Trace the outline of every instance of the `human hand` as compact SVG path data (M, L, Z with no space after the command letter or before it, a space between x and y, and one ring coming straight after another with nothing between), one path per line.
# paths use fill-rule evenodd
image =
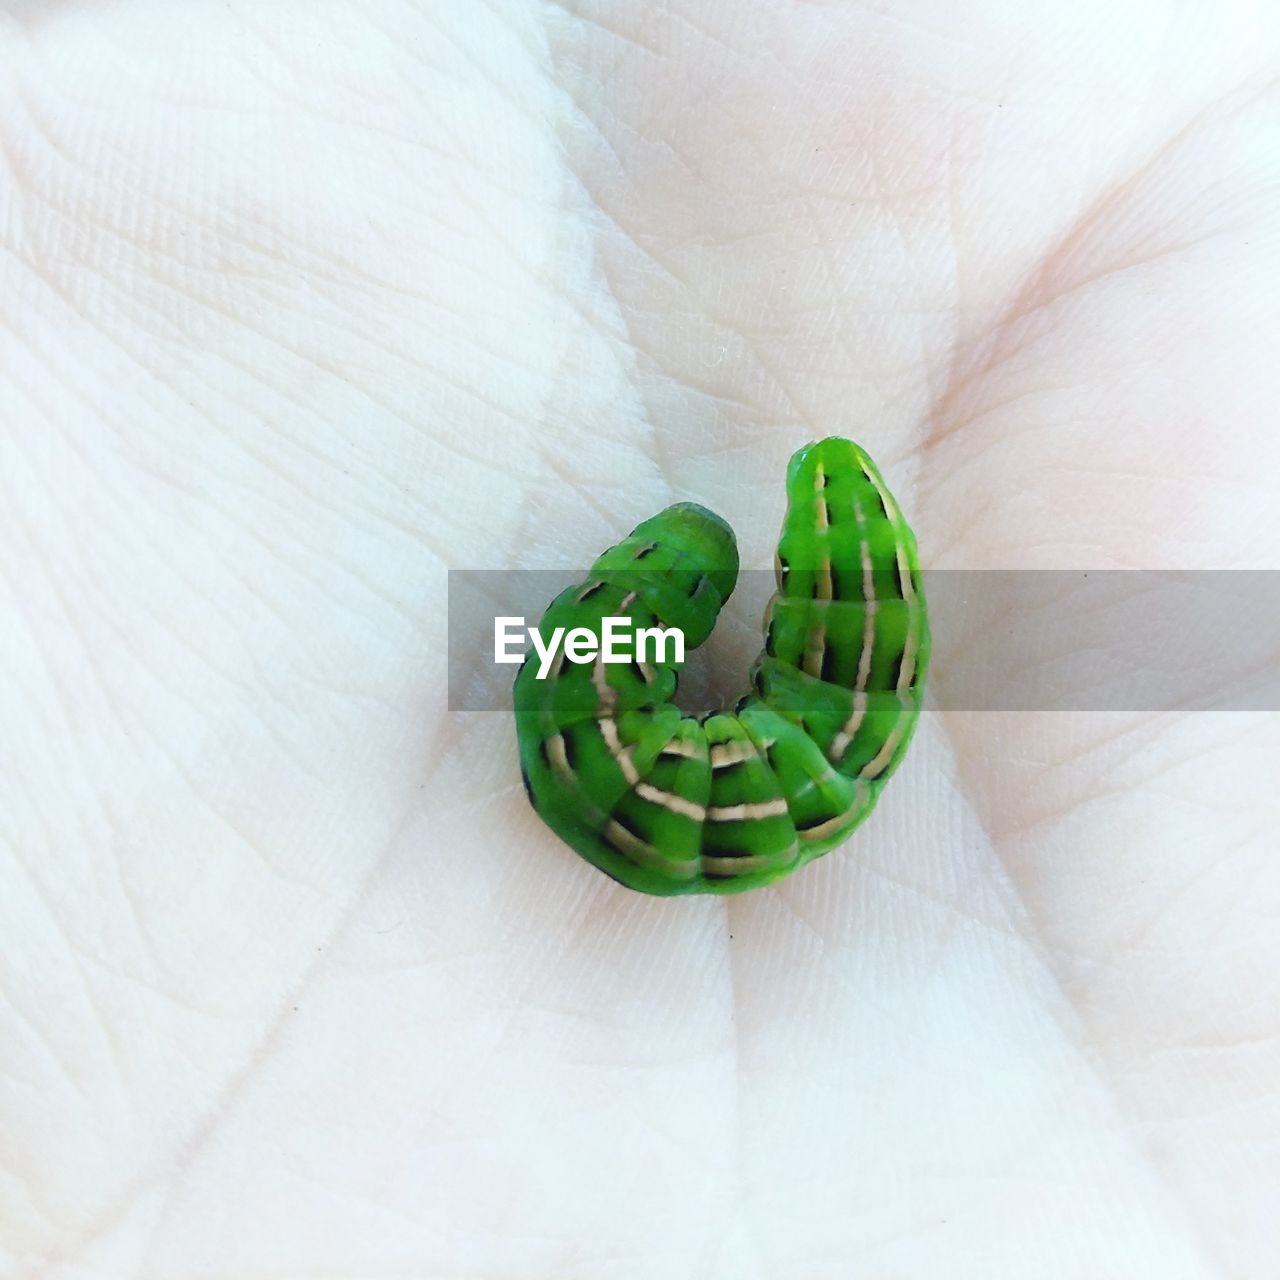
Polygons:
M787 1277L1266 1277L1279 1255L1277 722L1273 716L930 712L872 819L844 846L777 886L733 900L647 900L612 883L563 848L527 807L509 717L446 708L445 570L578 565L671 500L700 500L735 524L746 567L770 563L786 457L804 440L845 433L869 447L904 503L928 568L1276 567L1277 20L1264 5L677 5L74 3L8 2L3 13L4 298L0 846L0 1273L25 1277ZM757 624L735 600L724 627Z

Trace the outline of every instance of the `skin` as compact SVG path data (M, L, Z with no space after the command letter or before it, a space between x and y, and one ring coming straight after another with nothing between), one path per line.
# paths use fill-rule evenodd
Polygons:
M744 566L769 566L779 475L797 445L833 433L865 443L911 516L926 568L1277 568L1280 40L1274 4L816 4L245 3L57 0L0 4L0 308L0 764L0 1274L24 1277L845 1278L1262 1277L1280 1254L1280 876L1276 714L926 711L905 764L853 841L779 884L738 898L648 899L616 886L561 845L525 802L509 717L446 708L445 570L578 564L672 501L700 501L735 524ZM759 640L757 602L733 599L717 632L727 664L743 671ZM949 642L937 637L931 682L944 699Z

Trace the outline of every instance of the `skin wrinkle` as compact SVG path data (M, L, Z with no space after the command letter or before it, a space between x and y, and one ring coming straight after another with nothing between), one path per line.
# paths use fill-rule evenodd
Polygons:
M783 382L779 373L765 361L758 342L748 335L737 332L703 308L702 313L718 327L745 341L755 360L757 368L768 375L774 387L785 396L798 421L802 421L819 435L819 426L801 408L793 393ZM626 229L592 189L585 178L578 174L577 180L581 190L591 201L592 207L606 218L625 236L628 244L640 252L651 262L687 290L684 281L633 234ZM616 275L609 270L606 256L600 256L602 277L626 324L626 342L633 351L640 352L646 350L637 340L630 324L625 318L625 312L618 288ZM652 410L648 417L652 431ZM597 134L603 133L596 125Z
M52 666L52 657L46 648L37 642L37 635L26 613L19 608L12 613L33 641L31 647L49 678L48 684L62 717L62 727L69 737L73 737L77 718L67 693ZM12 590L14 579L10 570L6 569L4 559L0 556L0 572ZM60 609L65 613L67 606L65 599L54 590L54 594Z
M817 425L809 414L801 409L793 391L785 385L777 371L764 360L759 348L759 341L752 341L752 335L745 335L752 348L761 367L768 372L777 387L787 395L798 419L807 423L812 429L817 430ZM637 243L636 236L630 236L631 243Z
M159 484L172 488L190 501L207 504L222 519L230 523L270 553L276 562L290 567L305 581L318 588L322 586L320 580L303 570L300 562L294 562L280 552L279 547L268 540L244 518L238 516L232 505L214 503L205 493L184 483L178 477L155 469L136 456L123 459ZM333 515L345 515L337 506L320 502L318 493L294 482L293 477L282 469L270 466L261 455L246 447L236 438L235 447L293 486L299 494L318 504ZM380 590L375 584L358 574L354 568L338 562L339 566L350 570L351 580L372 593L379 601L401 615L406 622L417 624L418 618L397 598ZM411 526L389 522L397 532L407 535L433 555L438 565L443 565L446 557ZM64 433L62 438L79 457L87 470L92 470L89 460L73 437ZM288 619L264 596L258 599L287 627ZM372 507L365 509L364 514L381 516ZM198 410L212 426L215 420ZM79 399L84 399L80 392L71 390ZM158 554L166 555L162 548Z
M1182 1225L1193 1231L1199 1253L1217 1276L1230 1276L1226 1260L1195 1213L1195 1203L1164 1157L1157 1139L1144 1135L1145 1116L1135 1108L1131 1099L1117 1081L1117 1060L1107 1054L1098 1038L1090 1033L1090 1020L1081 1006L1073 984L1063 975L1059 961L1045 931L1043 919L1033 899L1024 892L1001 841L995 837L987 820L982 822L1004 883L1018 900L1030 928L1030 937L1044 973L1051 978L1070 1021L1063 1020L1056 1010L1050 1011L1064 1031L1064 1042L1077 1049L1095 1082L1106 1092L1115 1109L1125 1122L1123 1131L1130 1150L1141 1157L1150 1174L1183 1210ZM970 797L976 814L984 811L979 797ZM952 741L958 759L965 755L959 743ZM941 717L945 733L948 717Z
M90 1087L73 1068L55 1049L46 1030L33 1022L29 1016L23 1013L17 1001L7 999L5 1009L31 1029L33 1041L55 1062L66 1081L83 1100L91 1097ZM14 856L14 860L27 880L53 931L59 929L59 920L42 886L7 840L5 846ZM80 984L86 1000L93 1008L96 1016L99 1012L87 989L87 981ZM79 967L80 954L68 946L67 950L73 967ZM118 1061L113 1060L118 1076ZM52 1221L52 1215L46 1215Z
M1167 760L1159 774L1131 779L1122 785L1108 785L1106 780L1115 774L1115 753L1111 758L1102 762L1094 773L1082 779L1077 792L1060 806L1018 822L1003 822L990 833L998 842L1029 834L1046 825L1051 825L1079 811L1082 804L1118 799L1173 768L1188 763L1184 760ZM1056 774L1078 772L1081 764L1136 732L1150 730L1145 741L1139 743L1136 753L1158 744L1167 729L1186 719L1185 712L1166 712L1144 717L1134 717L1126 728L1049 765L1041 765L1044 780L1051 785L1057 782ZM1185 804L1188 798L1180 793L1176 797ZM952 718L943 712L944 720ZM1107 713L1085 713L1093 716Z
M642 419L651 443L649 452L652 457L658 474L669 483L670 479L664 467L661 455L661 433L656 424L653 406L645 394L646 381L640 371L640 361L636 360L632 366L632 376L642 410ZM645 349L637 341L626 310L622 306L613 280L603 257L598 257L601 277L608 290L611 304L623 327L625 347L636 355L642 355ZM577 188L585 194L589 194L585 184L579 180ZM602 207L597 203L593 203L594 208L603 213Z
M82 1101L88 1101L92 1096L87 1085L78 1080L70 1065L51 1046L43 1028L22 1011L7 990L0 988L0 992L4 995L7 1013L17 1019L28 1032L31 1041L42 1048L61 1078ZM48 1227L57 1223L57 1213L40 1198L38 1188L30 1183L24 1185L25 1194L35 1203L37 1211ZM0 1251L0 1261L4 1261L4 1255Z
M118 859L113 858L110 863L116 870L118 884L139 938L156 968L161 967L159 957L149 933L144 930L136 899L125 881ZM108 832L119 828L118 819L110 797L100 791L95 791L94 798ZM63 728L69 731L74 724L74 717L59 682L54 678L51 682L54 687ZM14 611L19 624L23 626L50 675L55 676L48 657L39 647L37 637L22 609ZM38 806L27 806L33 815L41 819L44 838L44 852L47 856L54 848L52 829L41 813ZM73 810L76 824L86 843L90 843L90 834L84 815L78 806ZM17 848L6 839L5 846L30 877L34 875L22 860ZM5 575L11 590L15 587L12 578ZM4 572L2 560L0 562L0 573ZM82 1094L87 1098L87 1091L81 1089Z
M132 726L137 726L150 743L156 747L205 813L214 818L223 829L231 835L237 844L255 855L272 876L298 888L315 891L317 885L300 877L287 874L274 864L237 823L212 802L201 790L190 770L181 763L179 757L140 714L126 721L115 707L118 724L127 735L132 733ZM273 731L268 729L268 733L283 752L287 748L275 738ZM156 678L156 682L167 688L163 681ZM141 670L151 674L144 665ZM289 749L286 754L293 755Z
M159 676L149 665L139 664L138 669L143 672L162 690L192 711L199 711L199 705L189 693L178 685ZM93 666L92 650L84 638L82 631L69 615L64 615L80 639L79 649L87 662ZM120 641L127 641L128 635L113 621L108 622ZM126 722L119 719L120 714L117 708L113 709L121 726ZM99 684L105 686L101 673L99 673ZM162 745L153 736L152 741L157 746ZM34 540L27 543L35 549ZM277 745L284 749L284 744L277 741Z
M202 224L197 216L197 224L225 239L240 240L246 247L261 252L268 266L280 264L279 244L241 240L241 230L244 224L232 219L226 227L205 220ZM473 209L473 213L481 219L482 224L489 233L505 245L513 261L522 265L530 279L535 279L541 274L528 263L523 261L513 242L505 238L497 224L490 223L484 219L479 209ZM453 389L466 396L478 399L482 407L490 408L515 422L524 420L505 407L487 399L472 386L464 383L452 382ZM19 81L16 90L31 119L41 128L46 141L56 150L69 165L75 167L74 162L61 148L28 99L22 93ZM94 225L105 232L117 236L134 245L141 245L141 241L118 228L113 224L89 215ZM28 260L27 265L34 275L43 280L70 304L70 297L55 285L51 275L42 271L36 262ZM193 218L190 210L169 202L167 207L185 223ZM304 356L302 352L288 347L265 334L261 336L282 346L290 354L311 362L315 362L315 356ZM215 306L213 302L207 298L200 301L209 310L232 319L237 319L231 313ZM151 203L155 203L154 193L131 185L128 190ZM179 299L190 302L192 294L177 284L171 286ZM388 405L381 402L366 388L364 393L387 412L396 412ZM490 348L484 348L497 357L500 353L505 361L511 359L510 348L500 351ZM51 202L50 206L71 218L71 210ZM170 284L153 273L152 282L163 287ZM178 257L161 250L161 256L169 257L173 262L185 265ZM445 376L440 369L427 369L437 380ZM94 264L84 259L77 259L88 269L95 270ZM365 284L381 284L365 275L361 278ZM253 370L245 366L241 366L245 372L254 377L258 376ZM76 210L76 216L82 219L86 216L83 210ZM312 264L308 264L308 275L313 276ZM472 461L479 463L483 460L478 457L471 457ZM408 295L424 300L423 295ZM153 245L147 244L148 251L153 251ZM128 354L128 350L121 346L121 350ZM450 229L461 231L459 226ZM329 370L340 377L336 370ZM290 244L291 251L295 245ZM482 459L487 462L491 459Z
M662 59L663 55L662 51L644 42L632 33L625 33L609 25L594 15L583 12L584 6L575 4L570 0L548 0L547 7L558 12L574 22L591 28L611 39L645 52L656 58ZM613 68L608 68L609 74L606 78L612 79Z
M1149 938L1165 921L1171 908L1182 905L1190 893L1201 885L1204 880L1222 874L1222 866L1217 862L1199 868L1164 896L1163 901L1152 907L1145 921L1141 922L1125 936L1123 946L1127 952L1141 951ZM1238 862L1242 851L1240 846L1224 851L1223 861Z
M1118 211L1137 202L1138 196L1198 132L1249 107L1252 96L1243 103L1228 103L1242 91L1238 88L1198 111L1154 151L1138 168L1094 199L1032 266L1023 285L1017 289L997 317L977 338L957 345L943 393L929 412L930 427L921 444L925 454L960 429L986 415L982 408L951 423L951 409L979 378L991 375L997 368L1040 336L1029 323L1052 309L1058 302L1106 278L1179 251L1179 245L1164 247L1135 262L1123 262L1123 252L1112 253L1112 263L1078 278L1071 278L1064 265L1094 247L1089 243ZM1256 96L1274 87L1275 80Z
M628 363L618 358L619 370L629 368L642 411L642 418L651 443L649 454L653 459L658 475L670 486L670 477L664 467L660 445L661 434L657 427L652 404L646 396L644 379L640 373L640 357L645 354L645 348L637 341L627 312L623 305L608 266L606 256L597 251L595 258L598 278L605 287L608 303L621 328L621 335L608 334L605 339L613 346L621 345L632 357ZM584 197L590 209L622 229L591 189L583 175L569 161L566 165L564 181L565 205L572 211ZM574 97L571 88L563 87L562 99L570 104L579 116L591 123ZM649 253L649 260L661 269L670 273L668 268ZM639 240L629 235L630 242L640 249ZM595 131L598 137L604 138L603 130L597 127ZM614 151L614 158L621 165L621 157Z
M799 204L813 237L813 244L820 252L829 287L836 292L839 274L830 244L820 228L817 215L813 209L811 199L806 196L800 199ZM841 312L837 317L835 329L840 348L849 367L856 368L855 345L848 332L848 318ZM761 162L767 162L767 158L755 140L748 138Z
M490 409L513 422L524 422L519 415L464 384L446 377L441 371L432 369L431 374L438 380L445 380L451 388L475 400L484 408ZM163 381L151 366L146 363L122 342L117 340L108 332L99 330L115 348L148 377L164 385ZM408 418L366 389L361 389L361 394L365 396L381 410L395 418L416 433L421 431L420 424ZM79 311L72 299L47 274L37 273L47 288L91 324L91 317ZM434 443L460 458L478 464L491 465L491 460L458 448L456 444L442 442L436 437L432 437ZM265 382L259 373L251 367L233 359L228 352L223 352L222 357L247 376L261 382L272 390L282 394L276 386ZM315 364L311 357L265 334L258 334L265 340L273 343L302 363ZM238 318L228 311L206 304L210 310L238 323ZM351 384L331 367L328 371L345 384ZM309 412L309 407L286 394L285 399L293 400L301 408ZM373 508L367 508L368 514L377 514L379 518L384 518L381 513L375 513ZM297 440L298 447L309 448L303 441ZM413 533L406 526L401 531ZM512 479L516 478L514 473L507 473ZM68 389L68 384L62 383L63 389ZM318 450L314 456L322 458ZM169 387L178 395L177 388ZM240 448L247 448L241 441ZM314 493L308 496L316 498ZM191 403L192 408L198 407Z
M215 506L214 508L223 519L228 521L252 540L260 542L276 563L287 566L299 575L302 580L319 589L324 589L324 585L318 577L301 569L301 562L296 562L281 554L277 546L265 540L260 533L245 519L236 515L232 506ZM290 618L279 610L275 603L250 581L246 578L242 584L276 620L284 630L292 632L297 631ZM399 600L379 592L375 586L361 578L352 567L351 580L370 590L385 604L401 615L404 621L417 625L418 619ZM204 496L171 479L144 467L145 472L161 482L174 484L184 495L202 501ZM86 468L90 470L89 461L71 437L63 436L68 444L80 457ZM186 694L174 687L169 690L183 701L189 701ZM221 607L215 599L201 592L204 599L216 607ZM169 553L162 547L157 549L157 553L167 560ZM331 682L322 682L318 674L316 680L318 685L322 683L329 688L333 687ZM127 641L128 637L124 632L117 630L121 640ZM215 554L224 560L214 541ZM170 632L178 639L177 632ZM319 663L314 664L319 672ZM99 480L104 473L99 472Z
M307 990L313 985L327 958L325 953L343 934L364 905L365 894L382 872L384 861L398 845L403 834L418 817L419 798L414 795L387 839L383 855L373 861L350 900L337 917L329 935L315 950L316 956L304 968L297 982L285 995L277 1011L237 1071L233 1072L204 1117L193 1125L187 1137L156 1159L152 1167L127 1180L119 1195L84 1228L75 1232L70 1245L46 1255L51 1268L74 1262L119 1224L147 1192L167 1176L171 1183L163 1198L166 1206L183 1187L183 1172L193 1165L216 1132L220 1119L244 1097L258 1073L264 1069L286 1034L295 1006L301 1003ZM37 1273L37 1280L42 1280L47 1273Z
M259 250L268 261L278 261L275 246L247 238L246 232L256 228L256 224L245 225L235 218L226 218L225 222L201 216L199 210L180 206L161 192L133 184L126 176L113 174L113 179L121 184L128 194L151 207L159 206L173 214L183 223L209 232L221 241L229 240L251 250ZM49 209L66 217L68 221L78 221L115 236L137 247L145 247L152 255L175 257L151 241L142 241L122 227L79 205L73 208L58 202L42 188L44 184L36 181L40 170L24 170L22 190L41 199ZM83 166L64 152L23 91L20 81L14 81L14 91L28 118L39 130L46 144L59 155L68 168L78 172ZM26 262L33 273L40 274L38 262ZM77 258L90 269L94 264ZM89 176L99 176L90 169Z
M105 1046L118 1091L121 1096L128 1096L127 1077L120 1052L120 1038L111 1030L111 1020L106 1018L101 1003L85 970L84 958L79 949L68 941L64 953L77 977L80 994L93 1013L93 1024L100 1044ZM27 882L53 928L59 929L60 917L53 899L38 877L18 859L19 863L25 873Z

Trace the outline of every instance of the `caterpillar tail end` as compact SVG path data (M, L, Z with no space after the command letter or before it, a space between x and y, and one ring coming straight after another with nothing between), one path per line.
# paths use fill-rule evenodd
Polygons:
M686 567L695 567L703 573L715 589L722 603L727 600L734 590L739 569L739 558L735 534L727 521L706 507L689 501L673 505L638 526L632 535L632 539L656 536L678 542L688 559Z

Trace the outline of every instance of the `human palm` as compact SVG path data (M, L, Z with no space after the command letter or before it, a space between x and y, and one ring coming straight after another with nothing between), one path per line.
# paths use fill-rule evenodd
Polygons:
M735 524L745 567L769 565L787 455L804 440L844 433L876 456L916 528L926 568L1276 567L1278 23L1269 5L701 4L360 3L8 3L0 6L3 269L0 774L0 1274L28 1277L349 1276L609 1278L1270 1276L1280 1255L1280 1026L1275 715L931 711L875 814L846 845L777 886L733 899L646 899L610 882L559 844L527 807L509 715L447 708L446 569L578 566L669 501L700 500ZM730 605L726 645L755 625L758 599ZM934 680L946 691L948 636L938 635Z

